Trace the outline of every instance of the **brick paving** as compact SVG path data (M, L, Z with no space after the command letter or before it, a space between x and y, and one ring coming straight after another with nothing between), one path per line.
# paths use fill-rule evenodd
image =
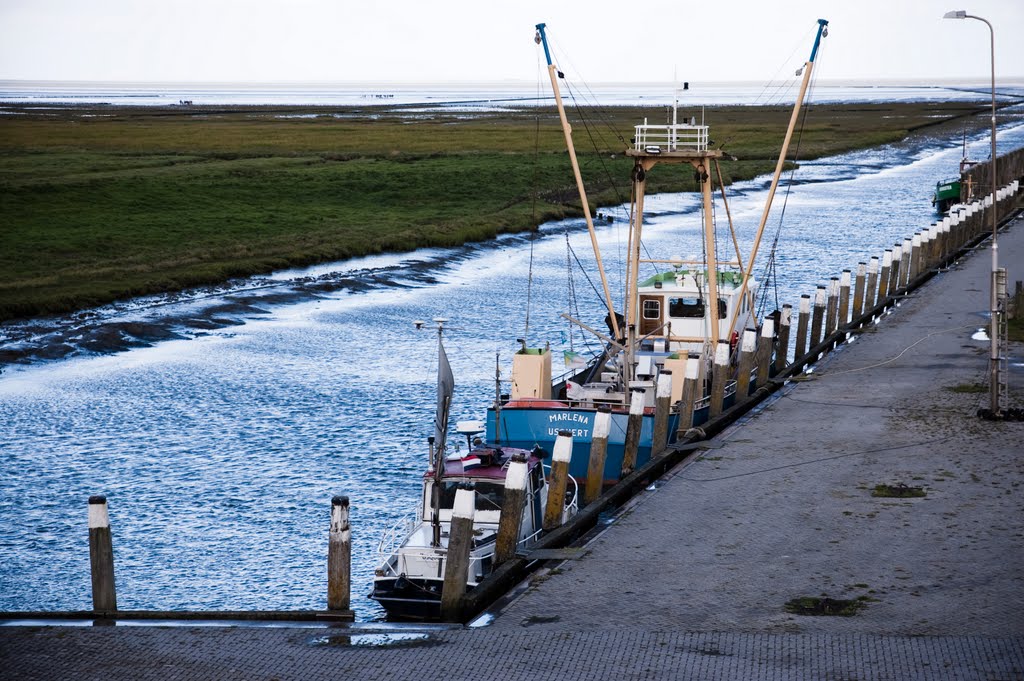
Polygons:
M987 382L987 343L971 336L986 324L989 261L986 249L930 281L878 325L817 365L810 379L789 385L773 402L724 432L699 459L678 468L634 501L574 560L548 564L485 628L429 631L412 640L392 639L344 628L0 627L0 679L602 679L1024 679L1024 499L1024 423L989 423L973 416L988 395L949 390ZM809 617L786 613L785 602L801 596L823 596L861 601L864 608L852 617ZM1024 277L1024 219L1000 236L1000 259L1009 266L1010 282ZM902 483L926 489L924 499L872 498L874 485ZM1024 405L1024 371L1010 372L1013 406ZM1024 367L1024 347L1010 348Z

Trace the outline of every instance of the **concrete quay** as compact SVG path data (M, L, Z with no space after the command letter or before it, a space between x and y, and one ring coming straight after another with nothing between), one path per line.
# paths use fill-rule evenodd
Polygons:
M571 560L552 561L485 616L486 626L376 629L369 626L300 627L0 626L0 678L21 679L639 679L1024 679L1024 422L986 422L975 415L989 395L969 390L987 383L988 342L977 334L987 326L990 263L987 243L915 291L878 323L820 362L806 379L791 382L768 402L708 443L709 449L678 466L630 503ZM851 617L804 616L786 612L790 599L822 596L856 601L864 607ZM999 234L999 253L1012 282L1024 278L1024 219L1019 218ZM1010 406L1024 406L1024 346L1010 347ZM872 497L876 484L923 487L922 498Z

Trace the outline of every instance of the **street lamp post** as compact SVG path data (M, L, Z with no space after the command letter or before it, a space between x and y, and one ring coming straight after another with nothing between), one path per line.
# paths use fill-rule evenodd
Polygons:
M990 31L991 69L991 93L992 101L991 124L991 184L992 260L990 307L991 316L990 333L990 410L994 416L1000 413L999 397L998 293L997 288L998 257L997 238L998 221L996 192L997 188L996 155L996 103L994 51L994 30L990 22L981 17L967 14L964 10L946 12L943 18L950 19L974 19L985 23Z

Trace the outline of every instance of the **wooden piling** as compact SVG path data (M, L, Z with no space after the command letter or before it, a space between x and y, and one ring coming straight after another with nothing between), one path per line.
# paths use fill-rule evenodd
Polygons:
M879 274L878 293L878 299L876 304L886 301L889 295L888 291L889 277L892 264L892 249L885 249L882 260L881 267Z
M749 397L750 378L754 367L754 358L757 347L757 329L745 329L742 337L738 362L738 370L736 382L736 401L737 405Z
M668 426L671 407L672 385L672 376L671 372L662 371L658 376L655 397L655 415L652 439L651 458L660 455L668 443Z
M829 283L827 293L827 300L824 332L822 337L826 337L835 331L837 327L838 311L839 285L839 281L837 277L831 277Z
M924 229L921 234L921 272L923 273L927 271L931 268L931 233L930 229Z
M112 540L106 496L96 495L88 498L88 521L93 610L97 612L113 612L117 611Z
M864 301L864 311L869 311L875 307L877 298L877 285L879 266L879 258L876 256L872 256L869 261L867 273L866 287Z
M345 496L333 496L332 501L328 553L328 610L350 610L351 576L351 533L349 517L349 498Z
M948 242L950 219L949 215L947 215L939 222L938 231L938 256L940 263L944 263L948 255Z
M912 241L912 250L911 261L910 278L915 279L919 276L922 270L921 261L921 245L922 241L920 232L913 234Z
M799 358L806 354L808 350L807 339L808 341L808 324L810 316L810 296L807 294L802 294L799 306L797 331L795 351L795 358Z
M897 242L892 249L892 262L890 272L890 279L888 289L890 295L895 295L899 287L901 274L902 242Z
M910 268L912 248L913 239L907 236L902 242L901 253L900 274L898 284L898 288L904 289L909 285L910 277Z
M689 353L685 369L682 397L680 402L679 417L677 428L677 439L683 437L693 424L693 415L696 403L702 396L700 377L701 354L696 353Z
M643 390L633 389L630 402L625 439L624 453L620 476L620 479L632 473L636 466L637 454L640 442L645 398Z
M792 306L788 303L783 305L781 312L777 341L775 352L775 366L776 374L780 372L788 365L788 355L790 334L791 328Z
M929 269L934 269L938 261L937 248L939 225L938 223L933 223L931 227L927 230L928 236L928 253Z
M722 413L723 408L726 384L730 378L730 344L728 340L720 339L715 349L714 364L712 375L712 382L709 418L713 419Z
M473 483L461 483L456 491L451 519L448 544L445 556L445 566L440 609L441 619L450 622L460 621L462 614L462 601L466 591L469 574L470 558L473 541L473 525L475 513L475 489Z
M930 267L933 268L937 266L941 257L939 250L939 230L941 229L941 225L937 222L932 224L932 228L928 230L928 243L933 246L929 249L931 263Z
M611 415L609 406L602 405L595 415L587 476L584 495L584 504L590 504L599 497L603 490L604 475L607 452L607 445L611 427ZM684 400L686 387L684 383ZM691 419L692 417L692 403L691 405ZM679 419L683 419L682 412Z
M809 343L810 349L816 346L822 341L822 333L824 325L824 318L826 303L826 287L822 285L817 287L812 315L811 333Z
M853 301L852 318L857 319L863 314L864 307L865 282L867 266L866 262L859 262L855 279Z
M766 317L763 321L755 358L757 375L757 387L761 388L767 385L770 371L772 356L772 352L775 342L774 319L770 317Z
M845 326L849 320L849 311L851 278L851 271L847 269L842 271L840 279L839 301L838 312L838 326Z
M564 514L568 472L573 446L573 438L570 431L564 430L559 432L553 447L551 471L548 486L548 492L543 523L544 530L551 531L561 526Z
M514 453L508 465L504 487L504 496L501 509L494 556L495 568L514 556L517 550L526 500L526 492L528 473L527 459L524 453Z

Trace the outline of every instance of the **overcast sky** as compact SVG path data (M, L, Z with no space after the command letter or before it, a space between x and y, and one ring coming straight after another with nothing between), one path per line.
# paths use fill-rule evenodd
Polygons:
M539 51L532 41L534 24L545 21L563 68L593 83L613 81L669 81L677 69L681 80L705 81L740 80L760 82L772 79L789 59L806 60L819 16L830 20L830 34L823 44L817 72L821 79L894 80L973 79L986 81L990 72L988 27L977 21L942 20L946 10L964 9L990 20L995 27L997 79L1024 78L1024 0L974 0L963 6L956 0L735 0L626 2L607 0L31 0L0 0L0 79L200 82L423 81L537 80Z

